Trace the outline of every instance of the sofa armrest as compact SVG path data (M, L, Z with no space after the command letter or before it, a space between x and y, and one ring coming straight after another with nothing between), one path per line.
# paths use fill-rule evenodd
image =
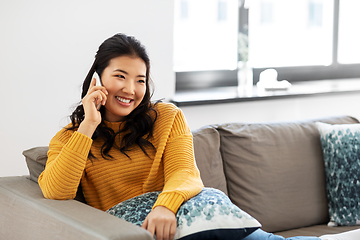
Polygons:
M6 239L34 239L38 240L45 239L74 239L78 240L82 239L87 240L98 239L107 240L105 239L119 240L117 239L139 240L147 239L152 240L151 234L147 231L137 226L99 210L75 200L67 200L65 201L45 199L38 184L32 181L26 176L19 176L15 177L0 177L0 237Z

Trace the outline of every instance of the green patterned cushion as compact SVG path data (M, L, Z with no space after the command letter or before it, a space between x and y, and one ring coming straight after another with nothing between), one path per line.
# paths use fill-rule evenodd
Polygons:
M235 235L239 240L245 237L257 229L261 226L259 222L248 214L232 204L229 198L222 192L216 189L208 188L204 188L199 194L182 204L176 215L177 221L177 231L174 239L190 240L195 239L199 240L206 239L233 239ZM122 202L107 210L108 213L140 226L141 226L146 217L151 210L160 192L150 192Z
M346 124L332 125L318 122L316 124L319 130L322 144L324 163L325 163L326 183L329 212L332 221L337 225L358 225L360 222L360 124Z

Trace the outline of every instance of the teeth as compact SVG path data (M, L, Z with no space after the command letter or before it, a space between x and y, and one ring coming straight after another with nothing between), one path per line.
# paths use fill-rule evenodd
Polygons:
M130 99L126 99L118 97L116 97L118 100L124 103L130 103L131 100Z

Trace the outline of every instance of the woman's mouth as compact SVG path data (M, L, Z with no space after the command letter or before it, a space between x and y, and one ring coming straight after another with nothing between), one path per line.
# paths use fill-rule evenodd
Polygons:
M116 97L118 101L119 100L121 102L126 103L130 103L131 99L127 99L116 96L118 97Z
M133 101L132 99L124 98L117 96L116 97L116 98L120 104L125 106L129 106L132 101Z

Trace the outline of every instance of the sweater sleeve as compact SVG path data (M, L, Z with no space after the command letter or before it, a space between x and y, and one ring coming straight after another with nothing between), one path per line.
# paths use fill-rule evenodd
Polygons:
M165 184L163 190L153 207L160 206L164 206L176 213L181 204L196 195L202 190L203 186L199 171L196 165L195 160L193 146L193 139L192 135L181 110L179 108L172 126L170 135L166 144L163 157Z
M38 182L45 198L61 200L72 199L76 196L77 189L84 171L86 162L92 143L92 139L78 132L67 131L63 129L54 136L49 145L48 158L45 169L39 177Z

